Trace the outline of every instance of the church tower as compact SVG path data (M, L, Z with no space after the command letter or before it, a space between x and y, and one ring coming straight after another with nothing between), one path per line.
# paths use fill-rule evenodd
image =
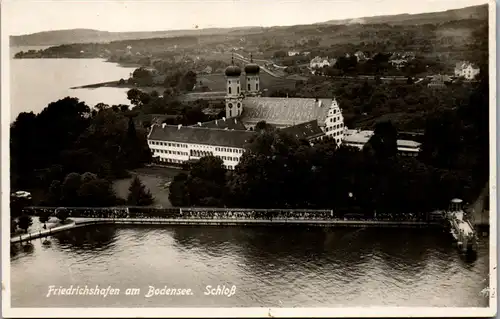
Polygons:
M245 70L246 82L246 86L245 88L247 97L248 96L260 96L260 80L259 75L260 69L259 65L253 63L253 57L251 54L250 60L250 64L246 65Z
M241 70L239 67L234 65L234 58L232 58L232 62L230 66L227 67L225 71L226 81L226 95L225 99L226 109L226 118L229 118L239 116L242 112L243 108L242 103L243 96L241 88L241 79L240 81Z

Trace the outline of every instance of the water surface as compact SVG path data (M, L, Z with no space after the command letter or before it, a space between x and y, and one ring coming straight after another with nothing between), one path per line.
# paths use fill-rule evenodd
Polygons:
M481 239L477 260L469 262L459 256L448 235L439 230L377 229L334 229L285 227L107 226L102 225L75 230L61 234L51 240L51 246L44 246L39 239L23 249L17 246L11 258L12 307L162 307L231 306L306 307L405 306L486 307L488 299L480 293L488 284L488 238ZM70 296L46 297L50 285L68 287L81 285L121 288L122 295L104 297L95 296ZM144 297L150 286L192 289L194 296L161 296L149 298ZM203 295L207 285L237 286L236 294L232 297ZM124 296L126 288L141 288L141 296Z

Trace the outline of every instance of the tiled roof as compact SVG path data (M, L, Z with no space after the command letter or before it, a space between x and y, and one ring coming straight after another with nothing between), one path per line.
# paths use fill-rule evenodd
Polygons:
M230 118L226 119L220 119L208 122L200 123L192 126L194 127L213 128L235 130L246 130L246 128L242 122L239 119L235 118Z
M281 129L282 131L295 137L301 139L299 138L309 139L318 137L324 135L324 133L318 125L317 120L311 121Z
M329 110L332 103L332 99L319 99L321 105L312 98L288 98L260 97L254 98L250 97L243 100L244 108L241 120L245 123L256 123L260 121L265 121L270 124L277 125L283 125L290 126L314 120L318 120L318 125L323 126Z
M192 127L169 125L160 126L156 125L152 127L148 140L165 141L169 141L181 143L190 143L208 145L243 148L245 145L255 133L251 131L230 130L214 129L210 129L199 127Z

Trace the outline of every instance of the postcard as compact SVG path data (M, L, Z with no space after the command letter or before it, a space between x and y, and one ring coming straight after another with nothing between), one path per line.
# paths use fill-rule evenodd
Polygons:
M46 1L12 0L2 2L2 256L2 306L5 317L368 317L372 316L465 317L495 316L497 310L496 125L496 2L480 0L438 1L302 1Z

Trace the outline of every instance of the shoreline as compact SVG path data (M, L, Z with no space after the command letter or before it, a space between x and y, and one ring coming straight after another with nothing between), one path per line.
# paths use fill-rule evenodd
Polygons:
M318 220L286 219L282 218L274 219L237 219L221 218L217 219L177 218L76 218L72 218L73 222L71 224L67 224L41 231L28 233L10 238L10 244L20 243L50 236L57 233L77 228L93 225L115 224L128 225L167 225L190 226L241 226L245 227L252 226L295 226L318 227L341 227L364 228L370 227L387 228L441 228L442 223L436 222L398 221L378 221L356 220Z

